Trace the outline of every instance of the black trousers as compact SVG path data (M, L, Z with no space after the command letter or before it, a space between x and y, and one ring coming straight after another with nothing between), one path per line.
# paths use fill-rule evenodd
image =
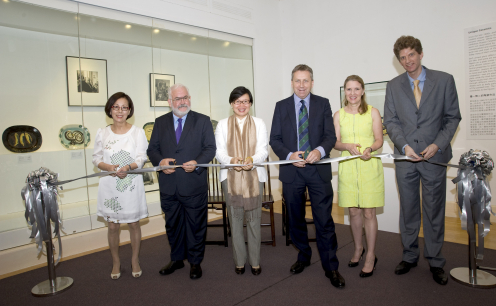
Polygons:
M182 196L177 193L173 195L160 193L162 211L165 213L166 225L166 231L171 249L171 261L177 261L187 259L192 264L200 264L204 257L207 222L207 192L192 196Z
M283 193L287 206L289 217L289 231L295 247L299 250L298 261L310 262L312 251L309 245L307 226L305 219L305 202L302 201L306 188L308 188L311 204L312 212L316 230L316 235L317 245L321 259L322 266L325 271L337 270L339 266L339 262L336 255L337 247L337 241L335 233L335 225L331 214L332 210L333 191L331 182L324 182L318 173L316 168L319 165L308 165L304 168L297 168L295 179L291 184L283 183Z

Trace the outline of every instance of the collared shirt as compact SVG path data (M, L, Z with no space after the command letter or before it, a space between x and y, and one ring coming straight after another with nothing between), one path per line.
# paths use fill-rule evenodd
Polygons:
M174 130L178 130L177 129L179 123L178 120L181 118L177 117L173 112L174 128ZM182 118L181 116L182 121L181 124L182 131L184 130L185 120L186 122L187 116L189 114L185 114ZM196 167L195 170L198 170L199 168L200 167Z
M294 97L294 101L296 118L296 126L298 129L299 121L299 117L300 109L302 105L301 101L303 100L305 105L307 109L308 117L310 113L310 94L309 94L303 99L299 98L295 93L293 96ZM320 146L316 148L320 153L321 155L321 159L324 155L325 157L325 152L322 146ZM297 148L299 148L299 134L297 131ZM286 160L290 159L291 154L295 153L294 152L290 152L287 157Z
M419 88L422 93L423 91L423 89L426 78L426 71L424 67L422 66L421 65L422 70L420 74L417 78L416 80L419 80ZM407 72L407 76L409 80L409 82L411 86L412 91L414 91L414 79L410 77L410 76ZM410 144L405 144L402 149L402 153L405 154L405 147Z
M424 66L420 66L422 67L422 70L420 74L417 78L416 80L419 80L419 88L422 93L423 91L423 90L426 78L426 71ZM414 79L410 77L411 76L407 73L408 78L411 86L412 92L414 89ZM405 144L402 149L402 153L405 154L405 147L410 144ZM438 152L441 152L441 149L439 149Z
M174 126L174 130L177 130L178 124L178 119L181 119L178 117L173 113ZM182 130L184 130L184 127L186 119L188 114L187 114L180 118L182 118L181 126L182 124Z
M181 119L178 117L173 113L172 112L173 116L174 126L174 130L176 130L178 126L178 119ZM182 127L182 130L184 130L184 125L186 120L187 114L180 118L182 118L183 119L181 123ZM161 161L159 164L160 166L160 163L161 163L163 159Z
M420 74L417 78L416 80L419 80L419 87L420 89L422 93L423 91L423 89L426 78L426 71L424 67L422 65L422 70ZM410 77L411 76L407 73L408 78L411 86L412 92L414 89L414 79Z

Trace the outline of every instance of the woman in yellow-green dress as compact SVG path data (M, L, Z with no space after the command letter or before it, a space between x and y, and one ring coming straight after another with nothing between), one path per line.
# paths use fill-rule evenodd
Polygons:
M360 277L367 277L372 275L377 261L375 254L375 245L378 227L375 208L384 206L384 182L383 167L380 158L370 158L372 154L383 146L383 138L382 121L379 111L366 103L363 80L359 76L351 75L345 81L344 86L345 92L344 107L334 114L334 123L337 139L335 149L342 151L341 156L360 155L360 158L343 161L339 163L338 192L339 207L349 207L350 220L355 246L354 254L349 263L348 267L357 267L365 252L366 253L364 265L360 273ZM362 242L362 227L364 227L366 236L368 250L366 252Z

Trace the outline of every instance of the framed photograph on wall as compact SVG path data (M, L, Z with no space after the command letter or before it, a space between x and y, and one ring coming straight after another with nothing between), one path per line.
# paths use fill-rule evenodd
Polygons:
M103 59L82 58L69 56L66 56L67 85L68 99L68 106L105 106L108 99L107 61Z
M380 114L383 121L384 113L383 115L384 109L385 99L386 93L386 89L388 81L382 81L384 82L366 83L365 86L365 92L367 99L367 103L373 107L379 109ZM344 102L345 95L343 85L340 88L341 107L344 107ZM383 132L384 140L390 140L387 134L387 132L383 124Z
M175 84L175 76L173 75L166 74L150 73L150 106L155 107L153 106L162 107L169 107L168 101L170 93L170 87Z

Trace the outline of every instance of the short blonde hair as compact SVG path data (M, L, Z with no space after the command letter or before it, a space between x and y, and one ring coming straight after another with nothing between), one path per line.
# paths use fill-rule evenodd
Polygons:
M309 72L311 76L311 80L313 81L313 72L312 68L305 64L298 64L292 71L291 81L292 80L293 80L294 73L298 71L307 71Z

